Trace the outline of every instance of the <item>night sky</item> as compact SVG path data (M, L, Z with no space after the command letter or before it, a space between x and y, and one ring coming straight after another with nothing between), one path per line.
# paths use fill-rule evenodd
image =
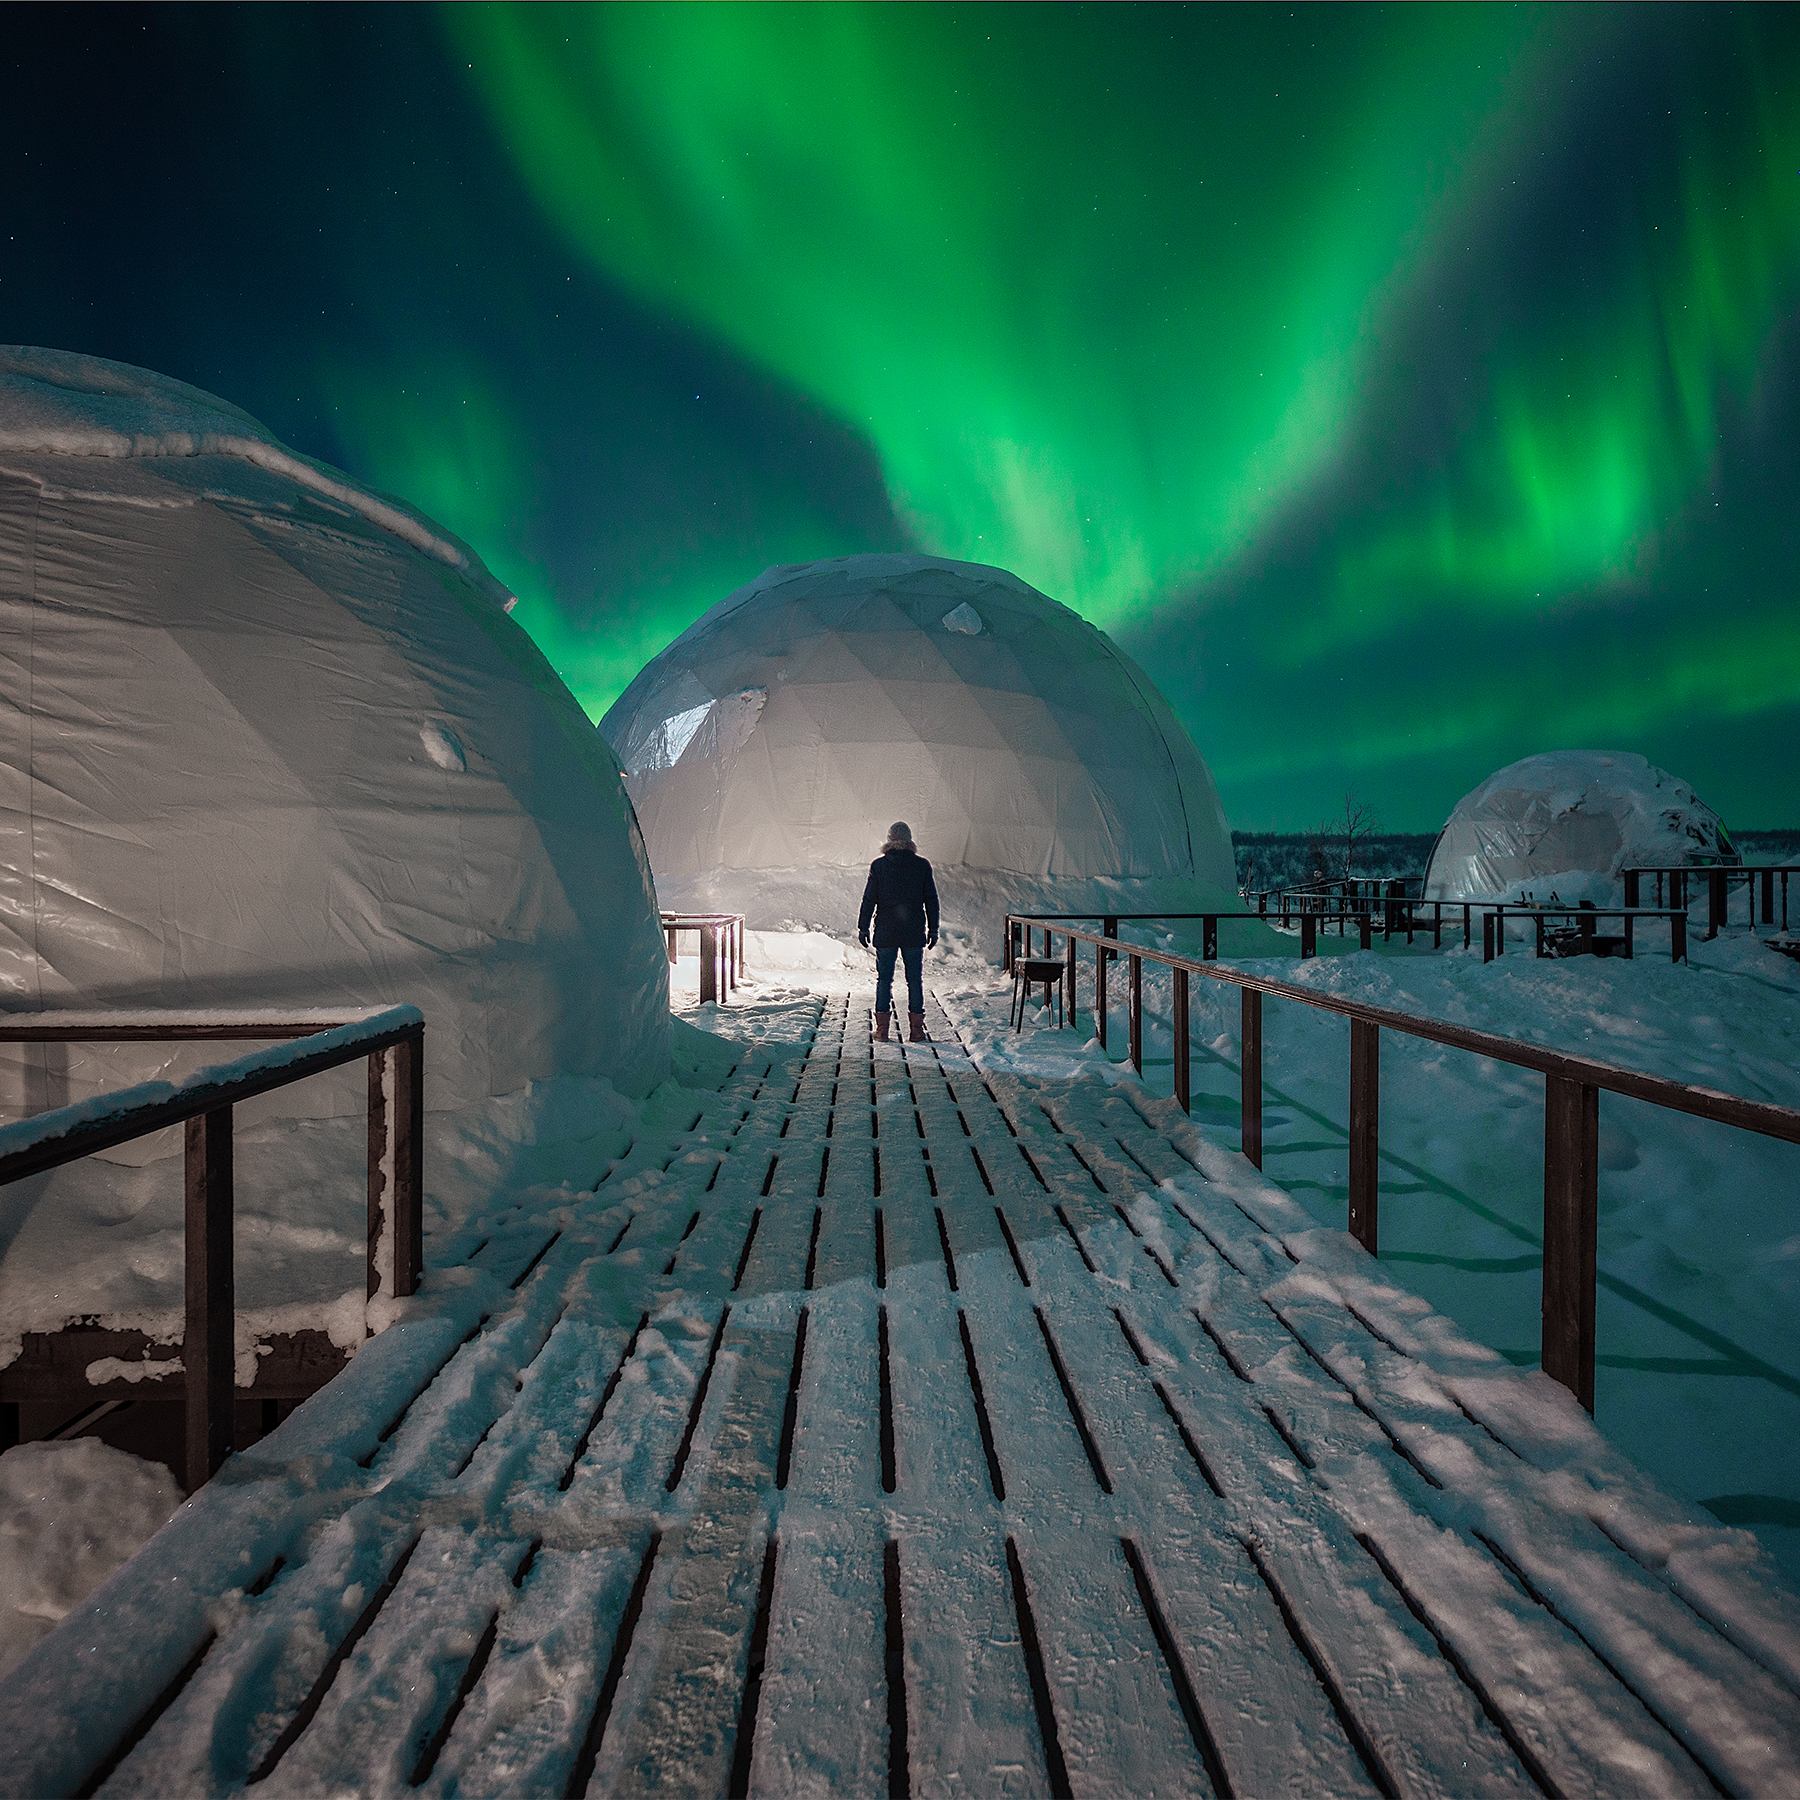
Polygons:
M0 339L96 353L181 377L249 409L291 444L411 500L469 541L522 600L517 614L596 719L643 662L717 599L771 563L899 547L1003 564L1116 634L1186 718L1240 829L1302 828L1357 788L1390 830L1429 830L1492 769L1536 750L1635 749L1691 780L1736 829L1800 824L1800 10L1786 8L543 8L8 9L0 54Z

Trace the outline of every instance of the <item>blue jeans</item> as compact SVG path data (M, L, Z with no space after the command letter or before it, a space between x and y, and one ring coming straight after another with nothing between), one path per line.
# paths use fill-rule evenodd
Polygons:
M924 1011L922 981L922 946L909 946L904 948L878 947L876 951L877 975L875 1011L882 1014L891 1011L892 992L896 958L903 958L911 1012L920 1013Z

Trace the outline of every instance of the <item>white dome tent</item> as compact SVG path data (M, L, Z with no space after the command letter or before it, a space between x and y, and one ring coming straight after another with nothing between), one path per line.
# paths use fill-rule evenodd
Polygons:
M1623 868L1638 865L1682 865L1737 860L1722 821L1687 785L1633 752L1559 751L1527 757L1495 773L1459 802L1440 834L1428 867L1424 896L1429 900L1532 897L1538 902L1621 904Z
M1144 673L1093 625L1001 569L910 554L874 554L774 568L720 602L642 671L601 722L625 766L663 905L744 911L752 928L852 932L864 874L891 819L905 819L937 875L947 919L985 940L1006 908L1129 912L1237 908L1229 831L1211 778L1189 735Z
M506 608L510 598L468 549L421 515L287 450L246 414L183 383L94 358L15 347L0 349L0 608L9 652L0 666L0 883L0 1006L9 1012L105 1008L341 1008L412 1002L424 1011L427 1112L472 1118L503 1096L526 1096L551 1077L603 1078L633 1097L664 1080L670 1064L666 969L643 846L611 752ZM0 1098L13 1114L219 1058L218 1051L119 1045L14 1060ZM251 1119L361 1110L355 1080L324 1077L253 1104ZM55 1175L51 1190L105 1176L84 1163Z

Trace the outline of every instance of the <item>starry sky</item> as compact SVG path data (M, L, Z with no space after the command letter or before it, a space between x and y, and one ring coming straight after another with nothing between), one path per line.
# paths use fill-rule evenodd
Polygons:
M91 352L174 374L245 406L291 444L415 502L470 542L521 599L518 616L596 719L640 666L713 602L772 563L899 547L1004 565L1109 630L1149 670L1191 728L1239 829L1301 829L1358 791L1390 830L1434 830L1457 797L1515 757L1566 746L1638 750L1691 781L1739 829L1800 824L1800 13L1793 8L703 6L11 9L0 61L0 339Z

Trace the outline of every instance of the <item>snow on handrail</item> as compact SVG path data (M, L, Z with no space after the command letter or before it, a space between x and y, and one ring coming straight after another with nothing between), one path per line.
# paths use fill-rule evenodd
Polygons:
M402 1004L329 1028L310 1027L306 1034L226 1063L205 1067L177 1081L153 1081L89 1097L0 1128L0 1184L281 1086L419 1034L425 1025L422 1013L414 1006ZM72 1024L67 1031L88 1039L92 1032ZM146 1027L146 1034L163 1037L161 1025ZM24 1031L7 1031L1 1036L23 1037ZM54 1145L59 1153L45 1156Z

